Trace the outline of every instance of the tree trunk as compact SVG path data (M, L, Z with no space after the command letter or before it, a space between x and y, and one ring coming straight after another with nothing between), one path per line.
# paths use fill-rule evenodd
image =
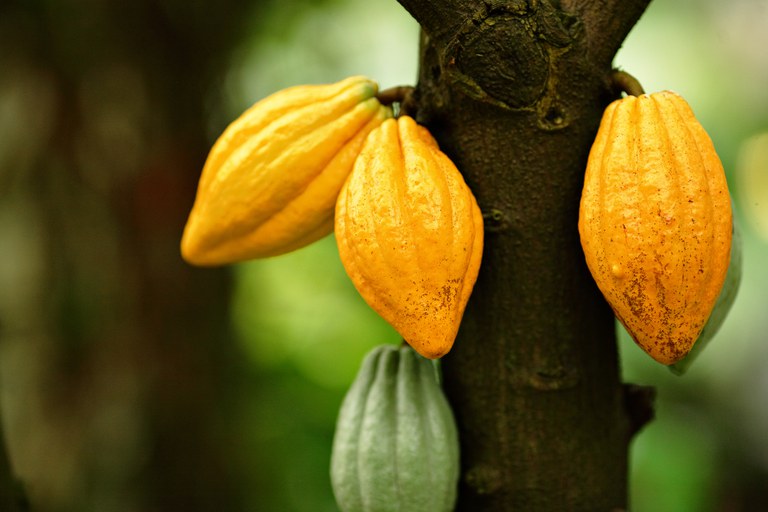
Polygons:
M621 510L627 507L627 450L632 435L650 416L649 393L621 385L612 313L593 282L584 261L577 230L578 206L587 156L605 105L619 94L611 84L611 62L619 46L651 0L539 1L399 0L422 26L419 81L414 97L418 121L428 126L446 153L453 159L475 194L486 219L486 242L481 270L455 346L443 362L446 391L456 414L461 438L462 474L457 511L525 510L538 512Z

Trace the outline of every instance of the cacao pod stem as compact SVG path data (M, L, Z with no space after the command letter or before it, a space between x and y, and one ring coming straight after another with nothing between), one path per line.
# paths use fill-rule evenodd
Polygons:
M639 96L645 93L641 84L635 77L623 70L613 70L610 78L611 84L617 93L623 92L631 96Z
M379 92L376 97L381 104L387 106L398 102L399 106L398 115L415 116L417 109L415 98L415 88L411 86L398 86L386 89Z

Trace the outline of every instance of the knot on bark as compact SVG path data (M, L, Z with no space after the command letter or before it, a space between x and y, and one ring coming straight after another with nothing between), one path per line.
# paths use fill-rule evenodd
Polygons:
M447 45L444 54L444 65L449 76L467 95L475 99L510 109L520 109L534 105L547 91L554 50L567 47L580 34L580 25L577 19L552 6L549 2L539 2L533 6L528 2L501 3L487 2L483 9L470 19Z

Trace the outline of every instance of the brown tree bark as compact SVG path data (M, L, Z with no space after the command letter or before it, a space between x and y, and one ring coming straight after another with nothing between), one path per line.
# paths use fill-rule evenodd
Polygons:
M446 390L457 418L461 437L462 473L457 511L521 510L539 512L622 510L627 506L627 450L632 435L651 416L649 392L621 384L612 313L588 273L578 238L577 217L586 159L604 107L617 95L610 81L612 58L650 0L555 1L398 0L422 25L419 82L414 96L418 121L428 126L446 153L453 159L474 192L486 219L486 243L481 271L456 344L443 363Z

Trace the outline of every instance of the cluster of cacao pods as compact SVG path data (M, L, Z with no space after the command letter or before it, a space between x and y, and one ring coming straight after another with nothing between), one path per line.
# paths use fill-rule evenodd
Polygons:
M181 242L181 253L188 262L199 265L217 265L282 254L302 247L335 231L342 264L363 298L423 356L439 358L450 350L478 273L483 247L483 222L479 207L456 167L442 151L427 130L405 114L394 120L392 110L377 99L378 84L364 77L352 77L334 84L292 87L279 92L255 104L228 127L214 145L205 164L194 203Z
M657 93L627 96L610 104L606 109L589 155L580 207L579 232L587 264L598 286L620 321L639 346L657 361L681 373L689 365L695 343L698 351L718 329L733 301L740 278L741 257L738 238L733 236L734 228L730 197L723 168L710 139L683 98L674 92L665 91Z
M483 249L483 219L474 197L459 172L426 129L404 114L395 119L391 108L378 101L376 83L364 77L352 77L335 84L293 87L279 92L255 104L228 127L214 145L205 164L194 203L181 242L182 257L194 265L217 265L282 254L302 247L335 231L341 262L364 300L401 334L410 347L381 346L370 353L344 401L337 423L331 466L332 484L339 505L344 512L376 512L380 511L447 512L453 509L459 471L457 434L453 416L436 377L433 361L450 350L478 273Z

